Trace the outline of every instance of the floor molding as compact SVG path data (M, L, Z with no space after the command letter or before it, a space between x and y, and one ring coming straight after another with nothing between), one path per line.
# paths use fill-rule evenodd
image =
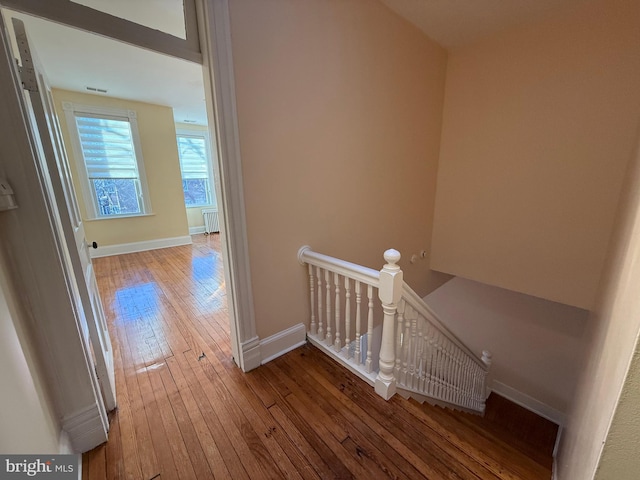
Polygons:
M205 232L205 227L204 225L200 225L202 226L189 227L189 235L193 235L206 233Z
M80 453L86 452L107 441L107 427L103 424L103 420L97 405L92 405L67 416L62 419L62 428L68 435L73 451Z
M240 368L245 372L255 369L261 365L261 355L260 340L258 336L256 336L240 344L242 355L243 357L239 363Z
M191 244L192 240L190 235L184 236L158 239L139 242L128 243L104 246L97 249L91 249L91 257L94 258L125 254L151 250Z
M260 341L261 358L262 356L261 364L264 364L288 352L305 344L306 342L306 327L303 323L299 323L282 331L268 337Z
M566 415L560 411L528 395L500 382L494 380L491 390L497 394L533 412L542 417L555 423L560 426L564 426L566 419Z

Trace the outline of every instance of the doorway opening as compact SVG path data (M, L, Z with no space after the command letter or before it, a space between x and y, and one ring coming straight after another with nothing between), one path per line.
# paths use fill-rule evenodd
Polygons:
M151 210L151 214L146 214L143 216L130 216L126 218L111 218L103 219L91 218L91 216L87 214L87 205L84 205L84 207L80 209L84 215L86 219L90 219L92 221L87 223L98 225L101 223L111 225L105 229L107 233L104 235L109 236L106 234L112 235L111 239L113 241L114 235L118 235L117 228L114 228L115 222L123 221L127 223L129 227L126 231L132 231L131 223L135 220L139 220L145 224L143 228L147 228L147 234L149 229L153 229L149 225L153 221L148 217L159 217L160 214ZM54 89L53 96L54 104L63 104L64 102L68 102L68 99L64 101L61 97L63 97L65 93L69 94L69 92L77 94L79 93L72 90L65 90L62 88L58 88L58 91ZM172 125L171 130L167 129L164 131L166 140L166 133L170 131L171 140L173 143L173 151L176 151L176 139L175 135L176 131L175 126L175 118L174 116ZM97 91L101 90L107 90L107 92L103 92L108 94L108 89L86 85L85 84L85 89L89 86L88 90L92 93L102 93ZM164 200L169 196L166 190L158 189L160 193L157 198ZM181 186L182 188L180 177L176 179L174 177L174 185L176 182L179 187L178 191L182 192ZM76 170L76 175L79 167L77 158L75 158L72 163ZM193 271L194 273L198 272L196 276L200 275L201 277L203 269L202 268L196 269L194 267ZM113 243L110 245L120 245L124 244L139 243L134 241L135 242L129 242ZM155 162L154 166L159 163L157 160L159 158L158 155L152 155L151 156ZM177 222L167 221L166 224L170 227L175 227L175 223L181 223ZM195 261L197 259L201 265L202 263L202 257L194 257L194 261L192 264L199 263ZM184 210L184 200L182 200L183 220L186 213ZM157 135L155 143L160 143L161 135ZM68 145L73 142L67 138L65 142L68 148ZM155 175L155 177L162 177L161 173L157 172L151 176ZM56 109L59 117L61 116L59 108L58 109L59 105L56 105ZM124 59L129 57L129 55L124 55L119 58ZM79 189L76 184L74 186L77 194ZM154 195L151 191L150 195L153 203L153 200ZM195 65L198 71L201 69L200 65ZM63 128L68 126L64 124L64 121L61 121ZM60 37L56 37L56 42L52 43L57 43ZM109 240L107 240L106 248L109 246ZM213 243L213 239L206 239L212 243ZM101 98L105 99L110 97L96 97L97 98ZM62 28L68 28L66 27L61 27L57 25L55 27ZM203 105L202 110L206 110L205 106ZM174 204L172 209L177 210ZM99 232L99 229L93 229L97 232ZM68 149L67 152L71 157L71 155ZM142 241L153 241L154 239ZM174 237L163 237L166 238L176 238ZM96 91L91 91L92 87ZM204 100L202 98L201 101L204 104ZM218 303L222 302L219 298ZM62 109L64 110L64 105L62 105ZM67 137L70 135L67 131ZM220 266L223 262L219 262ZM57 86L54 82L54 87ZM138 102L141 103L148 103L146 102ZM93 55L97 58L99 56ZM184 221L182 226L184 228ZM127 47L130 48L136 48L134 47ZM56 96L60 97L61 98L56 98ZM167 245L160 245L163 246L169 246ZM41 22L43 20L37 20ZM115 96L110 98L116 98ZM105 100L106 103L109 100ZM180 170L178 167L178 173ZM82 195L76 195L79 197ZM216 197L213 194L212 197ZM186 117L188 115L183 115ZM189 118L184 118L185 120ZM95 53L95 51L91 53ZM102 242L104 246L104 242ZM157 244L153 246L157 246Z

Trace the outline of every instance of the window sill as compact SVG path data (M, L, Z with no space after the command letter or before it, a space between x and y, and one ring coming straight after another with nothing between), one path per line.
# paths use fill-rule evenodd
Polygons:
M89 222L93 222L106 220L125 219L155 216L155 213L143 213L145 214L122 215L117 215L105 217L88 218L83 221Z
M205 209L216 208L216 205L212 204L207 204L209 205L202 205L190 206L186 206L187 209Z

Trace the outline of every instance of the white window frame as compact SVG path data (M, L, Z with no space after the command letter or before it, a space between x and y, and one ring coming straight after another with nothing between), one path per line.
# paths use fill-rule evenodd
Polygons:
M189 209L192 208L217 207L216 190L213 172L213 167L210 144L210 136L208 131L200 130L194 130L183 128L176 128L176 145L178 145L178 157L181 175L181 184L182 182L182 162L180 156L179 146L177 140L178 137L195 137L204 139L207 159L207 169L210 193L209 194L209 204L204 204L191 206L186 204L186 198L185 201L185 207Z
M85 201L86 213L90 220L106 220L110 219L151 215L152 211L140 139L137 122L137 116L136 111L107 107L77 104L69 102L63 102L63 107L71 140L74 157L77 167L83 197ZM92 116L117 117L129 120L138 173L138 180L140 187L140 203L141 212L133 214L122 214L100 215L96 197L93 193L82 151L82 148L76 122L76 115L88 114Z

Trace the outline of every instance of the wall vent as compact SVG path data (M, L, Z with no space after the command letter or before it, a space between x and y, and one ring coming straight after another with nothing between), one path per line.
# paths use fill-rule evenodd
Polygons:
M107 90L105 89L98 88L94 87L86 86L86 89L89 91L101 93L107 93Z

